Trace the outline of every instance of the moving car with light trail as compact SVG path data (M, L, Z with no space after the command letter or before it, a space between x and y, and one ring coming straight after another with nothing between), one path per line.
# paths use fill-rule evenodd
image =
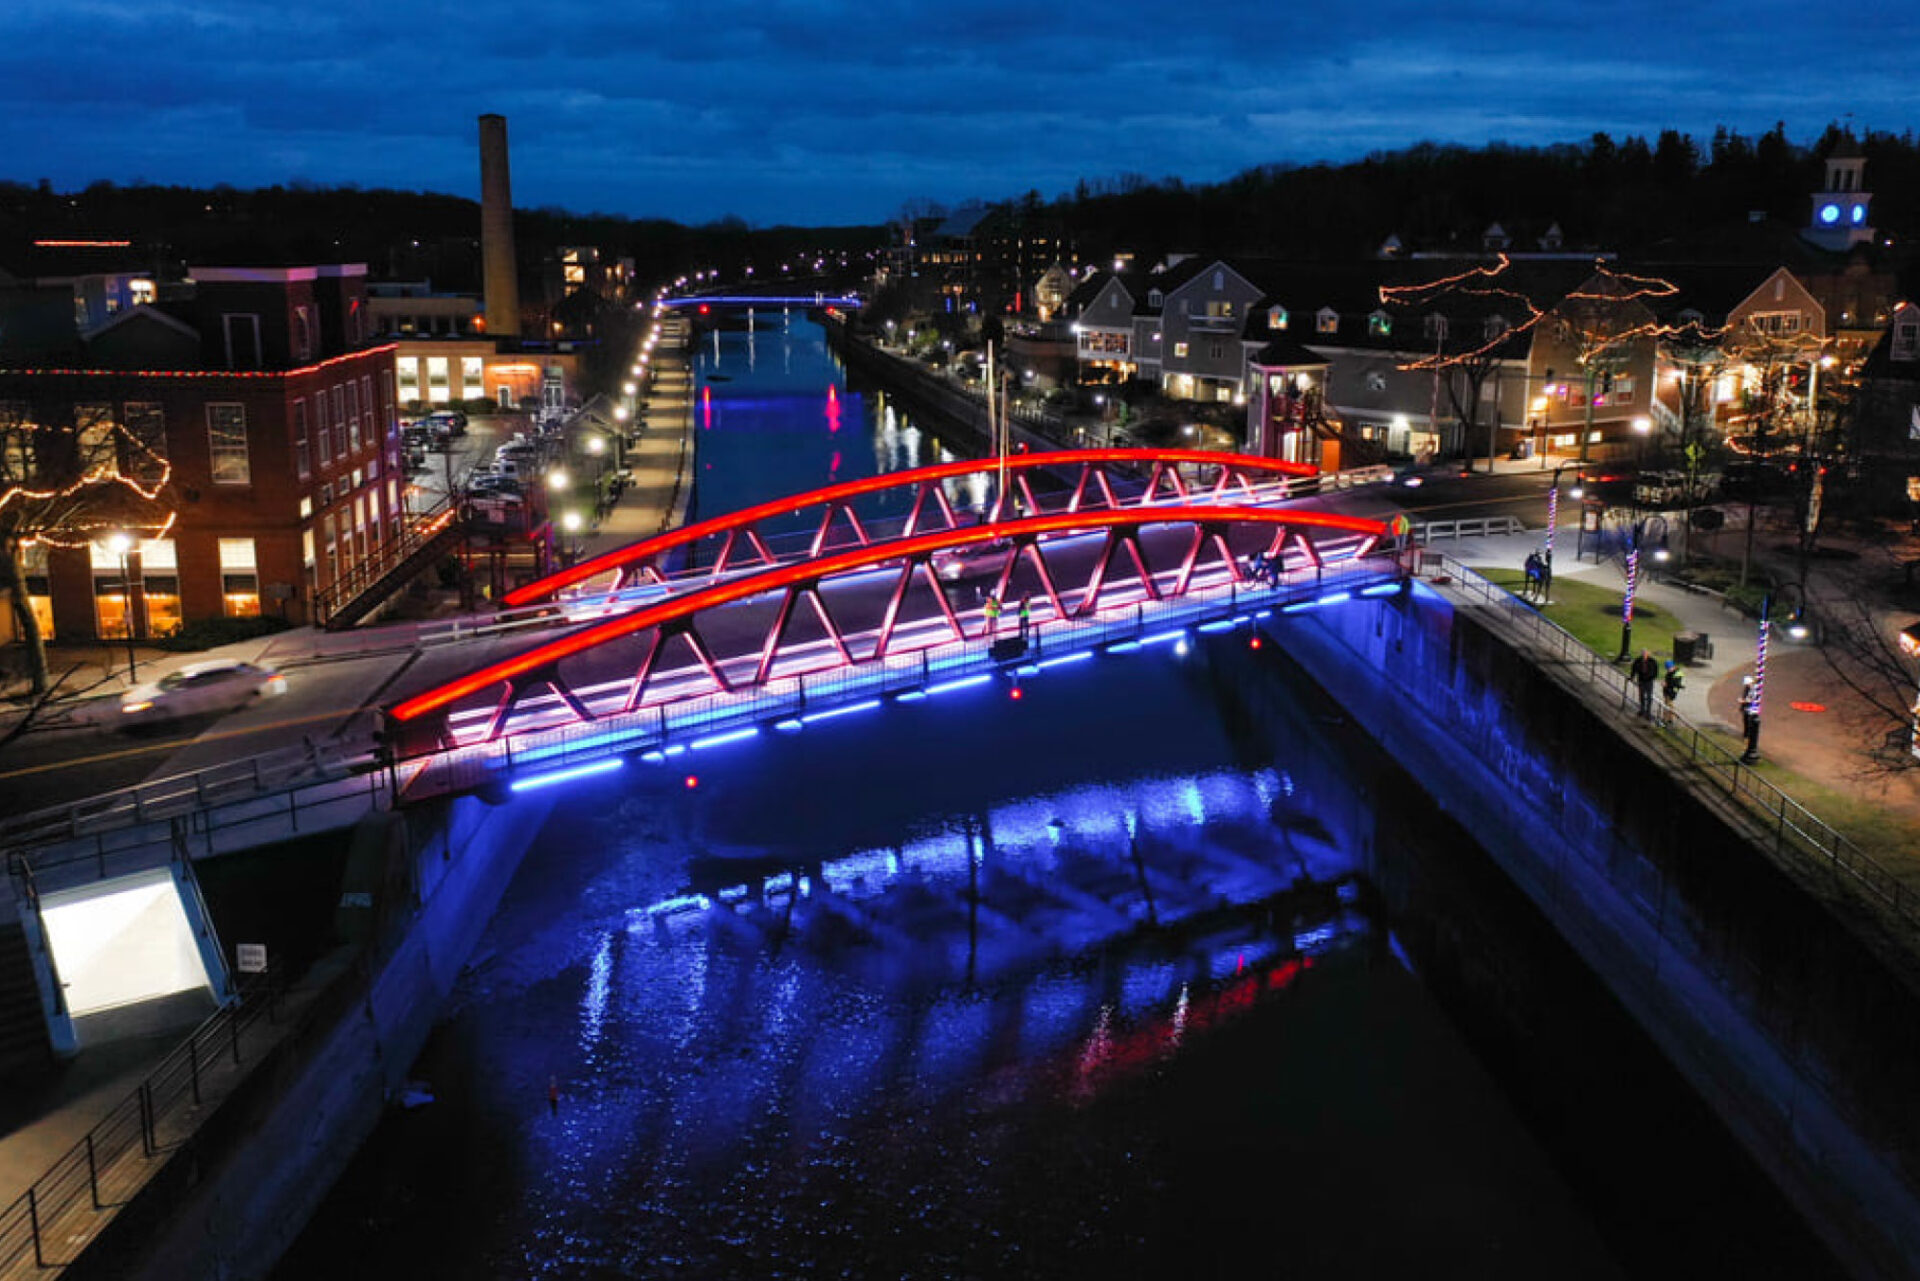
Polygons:
M240 660L224 659L194 662L153 682L130 688L120 699L118 723L124 727L153 724L192 716L223 713L247 704L258 697L279 696L287 691L286 677L273 670Z

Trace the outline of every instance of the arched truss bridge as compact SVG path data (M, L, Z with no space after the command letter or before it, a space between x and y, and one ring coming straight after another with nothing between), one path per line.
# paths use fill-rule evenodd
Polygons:
M702 575L716 579L741 568L779 564L760 528L768 522L818 509L821 516L809 545L798 555L810 559L845 545L871 546L876 540L852 506L860 498L893 490L912 489L914 499L899 536L912 537L930 526L952 530L971 524L972 517L958 512L944 489L948 482L999 473L1003 460L989 458L952 462L873 476L805 492L678 528L593 557L505 594L504 604L512 609L547 601L566 589L613 574L612 593L641 581L665 582L662 566L674 555L703 543L717 543L717 551ZM1221 501L1234 494L1256 499L1259 485L1279 480L1284 486L1320 475L1315 466L1259 457L1198 450L1094 449L1007 455L1004 461L1008 484L998 487L984 523L1000 522L1007 502L1017 498L1025 512L1117 509L1191 500L1203 491L1207 501ZM1031 480L1040 471L1073 480L1064 493L1036 494ZM1192 485L1182 473L1182 465L1219 469L1211 485Z
M1282 572L1313 571L1364 558L1389 534L1377 520L1304 509L1183 504L1058 512L912 534L720 580L588 625L393 704L385 713L403 739L419 741L408 722L451 745L447 716L460 704L472 709L483 695L484 730L464 737L468 742L498 738L524 697L549 692L547 718L588 722L683 698L740 690L780 677L885 659L891 653L988 640L997 626L985 604L956 603L934 562L966 549L995 548L999 554L990 582L976 582L980 601L1006 599L1017 570L1028 571L1036 629L1093 615L1103 609L1149 603L1245 580L1242 557L1264 552ZM696 661L662 681L661 654L678 637ZM811 638L789 637L797 606L804 598L818 623ZM727 635L718 648L701 627L705 619Z

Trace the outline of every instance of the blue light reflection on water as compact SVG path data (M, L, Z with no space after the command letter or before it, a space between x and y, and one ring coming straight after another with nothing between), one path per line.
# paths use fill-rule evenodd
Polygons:
M573 785L509 892L421 1070L453 1087L385 1152L392 1170L419 1169L407 1216L388 1216L374 1254L399 1274L777 1276L849 1270L896 1275L1072 1275L1134 1267L1169 1189L1134 1131L1157 1120L1127 1111L1130 1092L1154 1086L1173 1049L1214 1044L1240 1017L1301 1018L1259 969L1292 949L1294 922L1218 921L1224 906L1281 892L1305 867L1327 880L1353 870L1352 849L1318 759L1280 759L1223 721L1204 643L1188 661L1157 645L1118 665L1076 656L1027 689L1022 703L960 695L896 703L701 754L702 787L687 791L675 771L634 770ZM894 407L848 391L807 326L714 339L733 382L702 389L700 502L707 515L852 473L936 460L930 440L910 444ZM1253 1109L1288 1053L1313 1081L1317 1046L1283 1036L1252 1094L1201 1090L1164 1112ZM1322 1134L1318 1179L1406 1155L1357 1151L1362 1138L1327 1134L1312 1118L1327 1099L1308 1093L1298 1143ZM1355 1186L1356 1213L1292 1224L1322 1251L1375 1213ZM1460 1172L1455 1181L1551 1180L1504 1144L1492 1169ZM1268 812L1281 799L1325 826L1275 828ZM1450 1097L1447 1110L1472 1116L1475 1145L1508 1130ZM841 430L829 433L819 359L838 388ZM1364 949L1368 923L1343 917L1332 928ZM1148 887L1163 929L1142 932ZM548 1078L562 1082L558 1116L545 1103ZM1204 1211L1206 1193L1181 1190L1178 1204ZM1348 980L1381 981L1359 960ZM872 449L850 446L864 419ZM477 1145L492 1162L459 1159ZM966 911L977 878L978 921Z

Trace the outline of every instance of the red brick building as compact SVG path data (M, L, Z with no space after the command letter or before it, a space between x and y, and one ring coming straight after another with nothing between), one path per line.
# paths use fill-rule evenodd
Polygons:
M27 551L28 592L42 625L55 640L123 637L161 635L196 619L266 613L309 622L312 596L398 531L404 505L391 345L371 343L362 264L295 267L191 269L187 284L152 304L124 310L76 340L73 358L16 363L0 348L0 412L17 421L117 425L154 455L132 463L168 475L161 499L175 514L164 537L141 540L133 549L34 547Z

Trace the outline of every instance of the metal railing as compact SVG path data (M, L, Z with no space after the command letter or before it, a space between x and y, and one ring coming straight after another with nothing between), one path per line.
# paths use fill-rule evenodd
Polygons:
M384 803L392 782L386 772L338 758L310 757L298 749L287 749L153 781L7 821L0 835L10 870L18 874L28 863L44 889L141 872L194 849L240 848L251 839L264 841L315 828L331 810L328 826L344 825Z
M1676 713L1668 731L1655 740L1658 747L1732 800L1766 834L1774 853L1807 867L1835 873L1910 926L1920 926L1920 895L1864 850L1761 775L1697 725ZM1439 564L1458 591L1497 610L1502 620L1520 632L1527 645L1591 687L1602 691L1622 709L1630 709L1638 698L1632 682L1616 662L1598 654L1524 602L1451 557L1442 555ZM1435 558L1428 552L1422 566L1430 568Z
M1511 516L1497 516L1416 523L1413 528L1416 539L1423 542L1446 538L1458 539L1472 537L1497 536L1526 533L1526 526L1518 519Z
M333 617L408 561L459 519L450 494L426 510L409 516L398 536L378 544L371 555L352 564L325 587L314 593L315 618L318 625L326 626Z
M780 678L729 693L713 692L657 702L628 713L606 714L594 720L507 734L496 740L409 759L416 767L400 790L406 800L488 788L533 768L556 771L613 756L665 750L702 749L699 737L752 729L861 700L900 696L1011 669L1016 672L1098 647L1130 641L1149 643L1173 639L1187 629L1294 605L1320 595L1354 591L1400 578L1399 560L1386 553L1330 572L1295 570L1271 586L1233 582L1190 590L1186 596L1104 612L1090 617L1045 619L1029 627L1027 652L1013 661L994 657L985 636L966 643L902 649L880 661L838 666ZM1019 636L1017 625L1006 625L995 639Z
M0 1214L0 1276L63 1267L73 1262L97 1232L97 1215L126 1205L172 1150L191 1136L200 1109L230 1092L245 1073L249 1054L263 1053L272 1037L255 1035L263 1020L270 1027L277 1021L277 995L263 974L242 985L237 1001L218 1010L153 1069L140 1084Z

